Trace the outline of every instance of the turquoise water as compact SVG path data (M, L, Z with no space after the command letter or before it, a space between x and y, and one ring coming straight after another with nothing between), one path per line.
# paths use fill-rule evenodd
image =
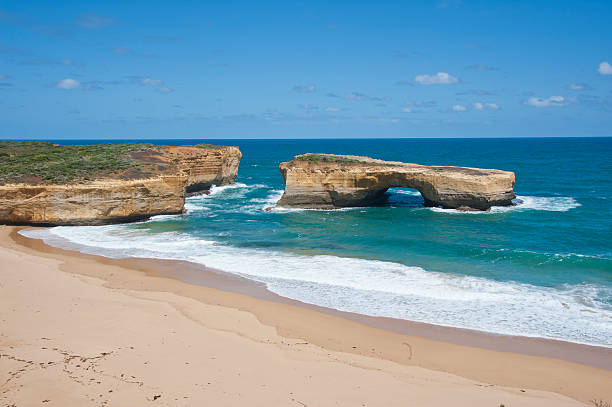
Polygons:
M45 238L58 244L78 245L81 250L113 256L136 256L186 259L264 282L273 291L291 298L344 310L503 333L546 337L612 347L612 138L558 139L249 140L225 140L218 143L238 145L243 153L236 186L213 188L212 193L188 199L186 215L157 217L145 223L96 227L59 227L46 232ZM284 187L277 165L303 152L343 153L424 164L457 165L508 170L516 172L517 205L510 208L495 208L489 213L468 213L424 207L417 190L391 189L385 206L329 211L264 209L273 207ZM158 144L193 144L202 140L159 140Z

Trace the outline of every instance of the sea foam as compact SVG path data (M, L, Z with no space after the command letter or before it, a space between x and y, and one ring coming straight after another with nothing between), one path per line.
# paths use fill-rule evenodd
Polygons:
M479 215L505 213L515 211L525 211L530 210L560 212L566 212L582 205L572 197L549 197L527 196L517 196L513 201L513 206L492 206L489 211L459 211L455 209L447 209L436 207L426 208L432 211L442 213L456 214Z

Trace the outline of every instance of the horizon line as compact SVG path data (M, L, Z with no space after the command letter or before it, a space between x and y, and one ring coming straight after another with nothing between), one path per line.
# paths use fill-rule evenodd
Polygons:
M502 139L506 140L519 139L589 139L597 138L598 139L612 138L612 135L601 135L599 136L522 136L510 137L506 136L476 137L312 137L290 138L267 138L261 137L240 138L242 137L232 138L227 137L221 138L198 138L194 137L180 138L79 138L12 138L0 139L0 141L71 141L97 141L101 140L106 141L119 141L174 140L438 140L442 139L449 140L455 140Z

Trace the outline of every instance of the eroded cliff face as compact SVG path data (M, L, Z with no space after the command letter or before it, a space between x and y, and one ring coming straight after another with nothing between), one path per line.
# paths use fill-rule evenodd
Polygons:
M174 151L177 156L180 168L188 175L186 190L188 194L197 193L208 189L213 185L223 185L233 183L237 175L239 165L242 155L238 147L208 148L206 154L202 154L201 149L195 149L191 147L177 147Z
M373 205L382 200L388 188L397 187L413 188L419 190L425 201L425 205L470 210L486 210L493 206L510 206L515 196L513 189L515 177L513 172L490 169L444 166L424 166L415 164L377 160L366 157L321 154L296 156L292 161L281 163L280 170L285 182L285 192L277 205L287 207L316 208L326 209L344 207Z
M241 154L237 147L198 148L189 146L170 147L162 146L153 153L147 152L136 158L147 163L154 163L157 169L150 177L138 179L107 178L84 182L65 184L39 184L33 185L24 183L0 185L0 223L44 225L92 225L142 220L154 215L183 213L187 191L204 191L212 185L221 185L233 183L237 175Z
M148 179L123 181L118 180L96 181L86 184L64 185L8 185L0 186L0 222L20 224L61 225L71 225L100 224L131 221L144 219L152 215L163 214L176 214L182 212L185 199L184 192L187 175L168 175Z

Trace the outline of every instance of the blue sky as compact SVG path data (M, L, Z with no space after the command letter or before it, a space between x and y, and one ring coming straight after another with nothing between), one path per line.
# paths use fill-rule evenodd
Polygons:
M277 138L326 137L465 137L612 136L612 1L480 1L462 0L408 1L312 1L308 2L270 1L23 1L0 1L0 138L58 139L63 138Z

